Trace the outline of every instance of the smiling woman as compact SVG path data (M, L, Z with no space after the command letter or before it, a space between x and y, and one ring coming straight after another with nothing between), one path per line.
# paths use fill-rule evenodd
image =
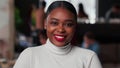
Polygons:
M75 9L72 4L66 1L55 1L49 6L46 15L45 24L45 28L47 32L48 39L46 43L42 46L35 47L31 47L26 49L22 52L15 65L14 64L14 68L39 68L37 67L44 68L102 68L98 58L96 54L92 51L85 49L83 49L73 45L70 43L74 35L76 28L75 30L77 23L76 24L77 18L77 14L75 10Z
M76 16L74 14L63 7L61 7L54 9L48 16L46 21L46 25L45 26L47 30L47 34L51 42L57 46L64 46L70 42L73 36L75 31L76 21L74 17Z

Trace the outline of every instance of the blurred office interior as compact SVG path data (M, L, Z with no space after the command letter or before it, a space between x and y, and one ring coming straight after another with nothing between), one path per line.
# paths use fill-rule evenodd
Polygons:
M38 38L39 33L43 33L41 32L39 32L39 28L36 27L36 18L37 12L36 14L37 9L41 8L41 2L45 1L43 0L0 0L0 68L12 68L19 55L24 49L28 47L32 47L37 46L41 44ZM100 54L98 55L103 67L104 68L120 68L120 16L115 18L109 18L109 21L106 21L106 15L109 10L111 10L112 6L114 5L118 5L119 7L120 8L120 0L64 0L70 2L75 6L77 13L80 13L78 12L79 8L78 7L80 3L82 3L84 8L84 12L88 15L88 18L79 18L79 16L77 20L78 24L77 31L77 36L76 40L77 44L81 44L83 40L83 36L85 32L90 31L94 32L95 36L96 34L96 39L100 44ZM55 0L45 0L46 4L44 11L45 13L46 11L48 6L54 1L57 1ZM120 9L119 10L119 15L120 13ZM28 26L23 26L23 25L27 25ZM24 32L28 31L27 32L27 33ZM37 7L36 5L37 2ZM38 11L40 11L39 9ZM27 10L24 10L25 9ZM26 23L28 24L25 24Z

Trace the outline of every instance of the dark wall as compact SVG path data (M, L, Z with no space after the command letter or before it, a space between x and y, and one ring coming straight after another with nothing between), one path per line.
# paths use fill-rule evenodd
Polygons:
M78 36L77 37L80 42L82 42L84 33L88 31L92 31L95 35L97 40L102 43L120 43L120 24L78 24L78 26L77 30Z
M114 3L120 4L120 0L99 0L99 10L98 8L99 13L99 17L104 17L106 12L109 10Z

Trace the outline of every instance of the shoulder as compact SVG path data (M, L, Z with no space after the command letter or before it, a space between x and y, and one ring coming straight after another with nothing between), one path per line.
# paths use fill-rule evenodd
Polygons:
M96 42L92 45L95 47L99 47L101 45L97 42Z
M40 50L43 50L44 46L38 46L36 47L29 47L24 50L20 55L17 60L13 68L31 68L31 64L33 64L33 59L34 57L39 55L38 52L39 52L41 56L41 52L42 53L44 52Z
M40 45L42 46L29 47L24 50L21 54L28 54L26 55L30 54L28 55L33 54L38 52L42 52L40 51L44 50L44 45Z
M45 46L46 45L41 45L41 46L29 47L28 49L32 51L33 52L39 52L43 50L44 50Z
M79 57L89 58L93 58L91 57L97 54L91 50L83 48L76 46L75 47L74 45L73 50Z
M44 52L40 50L43 50L43 46L38 46L36 47L29 47L22 51L19 56L18 59L19 61L27 59L25 60L29 59L28 60L35 56L36 54L37 56L39 51L39 55L40 54Z
M94 62L99 63L99 61L98 57L96 53L88 49L81 48L76 46L74 46L73 49L74 55L79 62L84 62L82 63L87 64L88 67L91 62L92 64L92 61L96 61ZM95 68L97 67L92 67Z
M75 46L72 48L76 51L80 53L90 54L94 54L96 53L91 50L83 48L76 46Z

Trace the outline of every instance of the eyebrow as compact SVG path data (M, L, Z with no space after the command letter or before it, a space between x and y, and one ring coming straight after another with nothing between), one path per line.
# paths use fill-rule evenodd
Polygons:
M55 18L51 18L51 20L55 20L59 21L59 20Z

